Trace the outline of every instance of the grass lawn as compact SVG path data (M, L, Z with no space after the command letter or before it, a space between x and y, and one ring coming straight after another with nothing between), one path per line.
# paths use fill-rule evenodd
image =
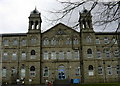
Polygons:
M94 83L92 84L74 84L71 86L120 86L120 83Z

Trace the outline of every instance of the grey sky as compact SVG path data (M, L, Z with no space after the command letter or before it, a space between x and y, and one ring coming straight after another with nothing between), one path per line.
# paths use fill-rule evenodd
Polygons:
M35 5L39 11L40 13L41 11L42 23L42 30L44 30L48 29L53 26L50 22L46 20L46 16L48 19L52 19L58 16L54 15L53 15L48 12L48 11L53 10L61 9L62 7L61 3L60 5L56 0L0 0L0 33L26 33L28 29L28 20L29 22L28 18L30 14L30 13L33 9L34 11ZM71 18L69 23L68 21L69 17L65 17L67 18L60 21L61 22L69 26L73 25L76 20L78 20L79 16L78 12L82 10L83 7L80 8L75 11L73 16ZM94 28L98 31L100 31L102 30L97 27ZM115 27L115 23L114 25L113 23L112 28ZM109 26L110 28L112 27L110 26ZM108 29L105 30L108 31ZM55 22L54 24L56 24ZM112 32L112 29L111 30ZM114 29L113 30L114 32Z

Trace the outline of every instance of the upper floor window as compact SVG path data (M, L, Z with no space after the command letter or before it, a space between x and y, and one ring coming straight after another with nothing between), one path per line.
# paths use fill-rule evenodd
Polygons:
M14 52L12 55L12 60L17 60L17 52Z
M119 74L120 74L120 65L117 65L116 71L117 69L116 73Z
M109 58L111 57L110 52L109 50L106 50L106 57Z
M106 36L104 39L104 44L108 44L109 42L109 40Z
M35 59L36 55L36 54L35 50L31 50L31 59Z
M51 59L56 59L56 52L54 51L52 52L51 53Z
M114 37L113 39L113 43L116 44L117 44L117 41Z
M72 53L69 51L67 51L67 59L72 59Z
M108 75L112 75L112 68L109 64L107 67L107 73Z
M119 57L120 52L118 51L120 50L115 50L114 52L114 56L117 57Z
M98 74L101 74L99 75L103 74L103 70L101 65L99 65L98 68Z
M35 74L35 68L36 67L32 66L30 68L30 75L31 77L35 77L36 72Z
M26 40L24 38L21 42L22 46L26 46Z
M51 41L51 45L56 45L56 41L54 37Z
M71 43L71 39L69 38L67 38L66 43L66 45L70 45Z
M86 39L87 43L91 43L92 41L90 36L87 36Z
M7 71L6 67L3 67L2 70L2 77L6 77L7 75Z
M92 57L92 49L89 48L87 51L87 57L90 58Z
M100 41L98 37L96 37L96 44L100 44Z
M79 54L79 50L75 50L74 53L74 59L79 59L80 55Z
M22 58L20 59L25 60L26 60L26 55L25 51L22 51Z
M43 45L49 45L49 41L48 38L45 38L43 41Z
M8 54L9 53L5 52L4 51L2 60L7 60L8 58Z
M93 67L94 66L90 65L88 67L88 74L89 76L93 76L94 74Z
M48 52L44 51L46 52L43 52L43 58L44 60L48 60L49 58Z
M64 59L64 53L65 52L61 51L59 53L59 59Z
M43 77L48 77L49 76L49 72L48 67L44 67L46 68L43 68Z
M79 44L78 41L78 39L76 38L73 39L73 44L75 45Z
M5 39L4 41L3 39L3 45L5 46L9 46L9 40Z
M18 40L16 39L13 40L13 45L16 45L14 46L18 45Z
M35 44L37 40L36 38L31 38L31 44Z
M101 51L97 50L97 58L101 58L102 57L101 53L102 55Z

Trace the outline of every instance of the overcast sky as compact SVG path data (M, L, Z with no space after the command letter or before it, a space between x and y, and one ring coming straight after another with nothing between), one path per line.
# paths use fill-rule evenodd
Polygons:
M31 11L35 9L35 5L36 7L37 8L40 13L41 11L42 23L42 30L44 30L48 29L54 25L51 25L51 23L48 23L50 22L45 19L47 18L52 19L53 17L53 15L52 15L47 11L54 10L62 8L62 5L60 4L55 0L0 0L0 33L26 33L28 29L28 20L29 22L28 18L30 14ZM79 10L83 9L82 8L81 6L81 9L76 10L76 12L77 13L73 14L77 16L73 16L71 19L72 22L68 22L66 18L66 20L61 20L61 22L67 24L69 26L73 24L71 23L75 22L72 20L78 20L79 16L78 14ZM99 31L98 28L97 31Z

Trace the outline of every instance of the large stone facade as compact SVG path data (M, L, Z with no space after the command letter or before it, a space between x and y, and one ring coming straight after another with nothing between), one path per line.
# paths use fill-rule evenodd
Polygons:
M2 40L2 76L3 84L13 84L17 82L21 82L27 84L36 84L45 83L47 79L48 80L50 81L65 80L80 79L80 82L86 83L109 82L118 82L119 78L120 70L120 66L119 62L120 56L118 45L118 43L116 39L119 34L120 33L108 32L104 32L102 33L98 32L94 32L92 25L92 17L90 13L86 10L81 13L80 16L79 22L80 24L81 32L78 32L67 26L61 23L58 24L46 31L42 33L41 32L41 24L42 22L41 17L39 12L35 9L31 13L29 17L29 24L28 31L27 33L5 34L1 34Z

